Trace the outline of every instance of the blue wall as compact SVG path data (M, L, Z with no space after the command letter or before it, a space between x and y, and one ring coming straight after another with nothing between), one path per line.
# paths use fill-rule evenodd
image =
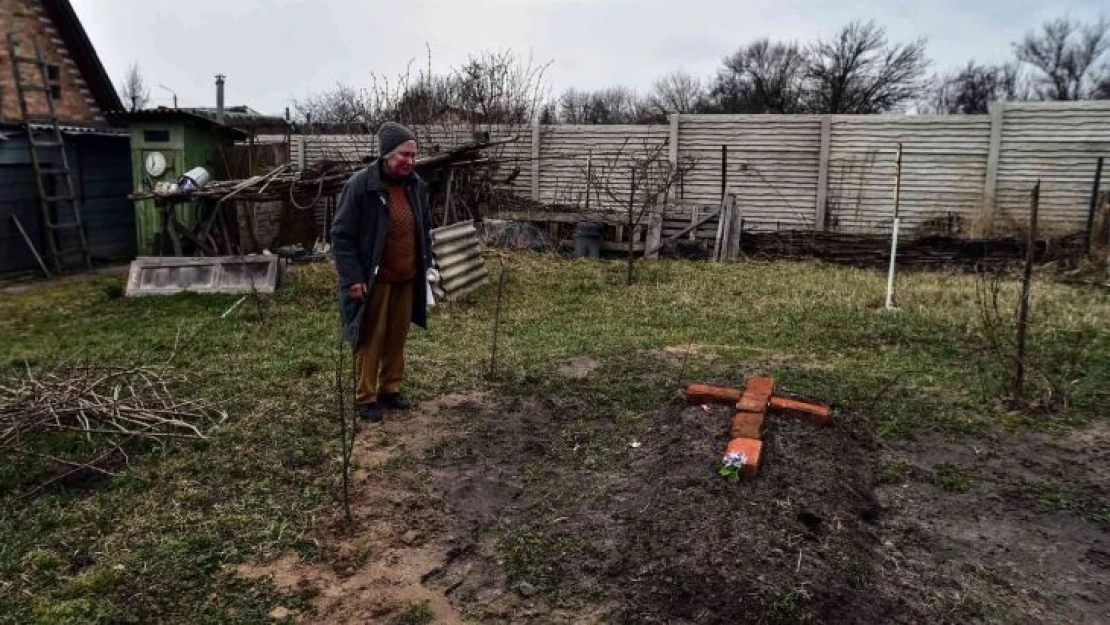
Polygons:
M132 189L129 141L126 136L103 136L74 134L64 137L74 187L80 202L90 249L95 260L130 260L135 254L134 204L125 197ZM25 135L20 130L10 129L3 132L10 138L0 142L0 272L5 272L37 269L37 264L15 226L11 214L18 216L38 250L45 257L48 247ZM65 239L62 245L76 247L76 232L64 230ZM52 180L56 192L60 192L64 185L58 180ZM70 216L60 215L59 220L68 221ZM69 258L71 264L80 259Z

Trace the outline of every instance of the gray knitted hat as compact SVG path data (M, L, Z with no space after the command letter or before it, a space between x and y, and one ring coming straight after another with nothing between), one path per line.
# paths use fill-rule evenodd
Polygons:
M416 136L410 129L403 125L395 122L390 121L383 124L378 130L379 150L379 155L385 156L391 153L401 144L409 140L416 141Z

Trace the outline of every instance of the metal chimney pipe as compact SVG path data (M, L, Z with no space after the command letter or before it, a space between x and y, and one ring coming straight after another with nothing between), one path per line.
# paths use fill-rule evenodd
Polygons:
M216 96L217 104L216 119L217 123L223 124L225 121L225 112L224 93L225 75L216 75Z

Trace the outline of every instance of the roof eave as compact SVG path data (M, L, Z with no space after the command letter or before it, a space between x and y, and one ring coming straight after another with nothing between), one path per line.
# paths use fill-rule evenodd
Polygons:
M43 0L42 4L48 15L70 52L88 87L103 115L107 117L110 112L124 109L123 105L115 88L69 0Z

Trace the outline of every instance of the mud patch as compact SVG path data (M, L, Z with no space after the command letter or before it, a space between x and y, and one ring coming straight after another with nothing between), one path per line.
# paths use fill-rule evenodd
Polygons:
M1025 432L1013 432L955 440L927 440L893 446L886 455L887 475L877 495L891 517L883 528L882 559L897 564L897 574L888 578L927 611L949 615L956 620L1057 623L1110 622L1110 480L1107 475L1110 459L1106 424L1095 424L1089 427L1056 435Z
M556 373L563 378L574 380L585 380L593 371L597 369L600 363L593 359L586 356L580 356L571 359L563 363L556 369Z
M450 443L474 461L467 466L442 461L433 465L441 482L455 485L444 494L456 536L470 536L469 551L437 575L476 616L499 622L544 622L598 618L605 621L659 623L797 621L819 614L823 619L879 623L904 610L901 600L874 591L875 564L869 556L880 542L875 525L882 514L872 494L877 454L870 426L857 416L845 415L832 427L820 428L794 421L776 421L767 428L764 471L754 480L732 485L716 475L717 461L725 446L731 410L723 408L707 412L675 402L639 419L584 418L559 401L520 399L487 416L485 428ZM476 508L473 489L494 494Z
M353 525L348 526L338 512L321 521L317 533L327 548L320 562L304 562L291 554L265 564L245 564L238 567L236 573L249 578L269 578L278 589L308 597L316 610L313 614L291 616L304 623L338 623L401 622L406 610L418 609L433 616L435 623L463 623L465 618L451 603L442 588L426 584L426 576L450 560L451 552L441 528L447 523L427 475L419 469L420 460L435 452L435 448L460 422L460 416L486 400L482 395L455 395L424 403L410 413L390 413L381 426L364 426L355 441L354 495L352 501Z

